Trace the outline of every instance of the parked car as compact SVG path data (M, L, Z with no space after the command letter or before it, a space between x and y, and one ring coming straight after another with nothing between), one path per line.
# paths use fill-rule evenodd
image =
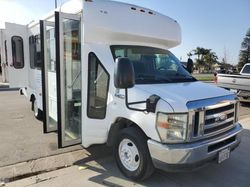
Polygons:
M246 102L250 102L250 63L246 64L245 64L240 73L241 74L217 74L217 85L221 87L225 88L232 91L236 92L240 100L241 101Z

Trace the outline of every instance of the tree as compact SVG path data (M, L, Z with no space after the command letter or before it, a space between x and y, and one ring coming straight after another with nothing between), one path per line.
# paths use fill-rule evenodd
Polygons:
M189 56L197 55L197 59L195 59L196 63L196 67L198 68L199 72L201 68L207 69L207 70L212 68L212 65L217 62L218 58L215 52L212 51L212 49L208 49L200 47L197 47L197 48L188 53L187 56L191 57Z
M204 52L204 48L198 47L197 48L193 50L195 56L196 54L198 58L197 58L199 62L200 60L200 58L203 52Z
M217 63L218 57L214 51L213 53L211 49L210 48L204 56L204 61L205 63L209 68L211 70L214 63L215 65L216 61Z
M198 69L200 73L200 68L205 66L204 65L203 57L205 53L205 49L201 47L197 47L196 49L192 50L193 55L197 55L196 64L197 69L198 67Z
M250 63L250 27L247 32L245 37L244 38L242 43L241 44L241 49L239 55L239 60L238 67L241 68L245 65L243 64Z

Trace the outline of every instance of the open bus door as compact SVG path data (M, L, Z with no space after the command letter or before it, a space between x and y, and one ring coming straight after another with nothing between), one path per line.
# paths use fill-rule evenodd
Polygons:
M27 26L11 23L6 23L6 34L7 50L8 68L9 86L12 88L18 88L27 87L28 85L28 69L30 65L29 60L29 51L28 34L28 30Z
M81 143L81 131L82 119L81 112L82 96L81 92L82 88L81 79L81 19L80 15L62 13L60 12L55 12L55 18L56 52L56 66L57 88L57 94L58 104L57 108L58 118L58 144L60 148Z
M57 130L57 96L56 73L56 58L55 49L55 25L54 21L41 20L40 23L41 42L42 54L43 65L42 72L43 104L43 112L44 116L43 120L44 126L44 133L47 133L52 132Z

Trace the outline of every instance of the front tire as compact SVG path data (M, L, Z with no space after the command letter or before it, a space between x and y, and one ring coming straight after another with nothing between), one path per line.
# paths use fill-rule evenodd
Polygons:
M128 128L122 129L119 133L118 138L115 143L114 148L114 154L118 167L123 174L128 178L132 179L133 180L143 180L149 177L153 173L154 169L154 168L147 144L147 137L138 129L134 127L130 127Z

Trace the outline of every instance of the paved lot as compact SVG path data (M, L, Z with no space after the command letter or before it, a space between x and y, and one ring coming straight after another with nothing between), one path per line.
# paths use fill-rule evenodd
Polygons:
M204 187L250 187L250 180L249 176L250 172L250 164L249 160L250 156L250 151L249 147L250 141L250 122L248 121L243 132L242 142L239 148L234 151L231 155L231 158L220 164L211 163L198 170L190 172L174 173L169 173L158 170L156 170L152 177L145 181L137 183L130 181L122 176L122 175L117 168L113 158L111 155L94 161L86 162L86 160L80 160L73 166L66 168L35 176L17 181L7 184L8 187L17 186L34 186L32 187L49 186L57 187L66 186L113 186L117 187L124 186L153 186L166 187L164 186L173 187L171 186Z
M81 149L81 146L75 146L64 149L58 149L57 144L57 134L55 133L43 134L43 127L42 122L37 120L34 116L31 110L31 106L29 102L25 97L18 94L18 91L0 91L0 152L0 167L29 160L47 156L57 154L74 150Z
M249 118L250 116L250 103L241 103L240 109L240 113L239 116L240 114L240 119Z
M78 160L73 166L55 171L49 172L15 181L6 185L9 186L96 186L100 185L109 186L230 186L250 186L250 164L249 160L250 156L250 151L249 147L250 143L250 105L242 105L240 109L241 120L245 129L243 132L242 142L239 148L231 154L231 158L220 165L213 163L196 171L180 173L168 173L158 170L155 173L150 179L141 183L134 183L123 177L117 168L110 151L103 145L94 146L89 149L83 150L88 156ZM57 136L55 133L43 134L42 127L42 123L34 118L30 109L30 105L24 96L20 96L17 91L5 92L0 92L0 137L1 142L0 147L0 167L15 163L37 158L44 157L74 150L81 149L80 145L63 149L57 149Z

